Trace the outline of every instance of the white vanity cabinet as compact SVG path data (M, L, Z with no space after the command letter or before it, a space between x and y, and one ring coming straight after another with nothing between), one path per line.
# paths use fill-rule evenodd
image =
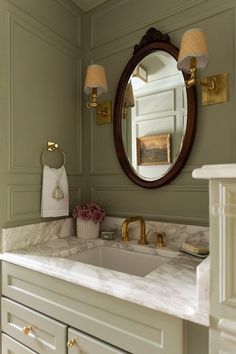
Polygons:
M30 349L34 352L42 354L67 354L119 354L123 353L144 354L184 354L183 320L173 316L149 309L145 307L88 289L75 284L18 266L2 261L2 331ZM28 335L22 334L22 328L30 326ZM7 350L3 349L3 354L8 354ZM11 349L8 353L15 353Z
M84 353L89 354L123 354L127 353L108 344L79 331L71 328L69 328L68 333L68 340L67 344L68 348L68 354L80 354Z
M20 343L9 336L3 333L1 337L2 349L2 353L5 354L38 354Z
M52 319L16 302L3 297L1 300L2 331L8 335L16 339L20 342L36 352L44 354L66 354L67 329L66 325Z
M211 265L210 307L210 354L236 354L236 164L230 165L213 165L205 166L193 172L193 177L203 179L210 179L210 243Z
M2 311L2 331L4 332L2 336L2 350L3 354L8 354L12 353L21 354L33 353L48 354L56 353L57 354L79 354L83 353L90 354L123 354L127 353L80 331L71 328L47 316L41 314L16 302L3 297L1 301Z
M221 179L210 181L210 191L211 199L210 203L211 247L211 266L212 270L211 275L211 287L210 312L211 316L210 333L210 354L236 354L236 261L236 179Z

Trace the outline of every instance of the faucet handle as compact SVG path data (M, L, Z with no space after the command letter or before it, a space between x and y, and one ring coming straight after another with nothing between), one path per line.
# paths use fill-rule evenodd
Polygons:
M164 247L166 246L165 242L166 234L165 232L157 232L156 235L157 238L156 243L156 247Z

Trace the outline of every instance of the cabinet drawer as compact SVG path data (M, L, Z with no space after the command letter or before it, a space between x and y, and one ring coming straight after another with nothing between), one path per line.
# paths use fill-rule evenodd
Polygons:
M37 353L27 348L26 347L10 337L4 334L2 334L2 354L37 354Z
M2 298L2 331L8 334L30 348L41 354L65 354L66 352L67 326L64 325L52 319L15 302L6 298Z
M68 350L68 354L80 354L84 353L89 354L122 354L128 353L128 352L118 349L106 343L86 334L77 330L70 328L69 327L68 334L68 344L71 341L71 347L68 345Z
M50 276L8 263L2 261L2 291L3 295L32 308L70 326L88 334L125 351L137 354L183 354L183 320L158 311L154 311L145 307L91 290Z

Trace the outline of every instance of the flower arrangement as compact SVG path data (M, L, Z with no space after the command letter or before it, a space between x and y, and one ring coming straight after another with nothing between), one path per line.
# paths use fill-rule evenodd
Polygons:
M91 220L94 224L100 223L104 220L105 216L105 212L104 210L99 204L95 203L84 203L86 204L78 205L76 206L73 211L73 216L76 220L78 218L82 220Z

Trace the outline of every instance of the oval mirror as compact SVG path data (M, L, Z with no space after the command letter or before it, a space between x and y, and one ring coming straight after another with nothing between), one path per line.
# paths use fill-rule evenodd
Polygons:
M180 171L189 155L195 133L196 119L196 87L186 88L185 83L186 75L177 69L178 49L170 43L169 36L151 27L139 44L134 47L134 53L122 73L117 89L114 110L114 137L116 150L119 161L124 172L134 183L146 188L157 188L170 182Z

